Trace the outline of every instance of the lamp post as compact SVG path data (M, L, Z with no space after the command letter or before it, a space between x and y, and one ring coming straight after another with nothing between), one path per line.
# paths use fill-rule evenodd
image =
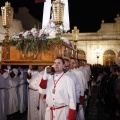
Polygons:
M77 29L77 26L74 26L74 29L72 31L72 38L75 44L76 46L79 39L79 29Z
M56 0L54 1L53 1L52 5L53 17L53 21L56 26L56 37L60 38L61 32L60 27L63 23L64 9L64 3L61 2L61 0Z
M98 49L94 49L94 52L96 56L97 60L97 64L99 64L99 58L102 51L102 49L96 48Z
M5 33L6 35L5 36L5 40L9 40L9 29L12 25L12 22L14 10L11 6L12 5L8 2L5 2L5 6L1 7L2 19L2 24L4 28L5 28L7 32Z
M97 55L97 65L99 62L99 55Z

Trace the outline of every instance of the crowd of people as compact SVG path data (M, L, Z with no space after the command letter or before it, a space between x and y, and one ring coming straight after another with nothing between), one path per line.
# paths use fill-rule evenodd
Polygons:
M22 67L24 66L2 65L1 64L0 75L0 119L3 120L10 120L14 119L18 120L21 114L27 111L27 119L30 120L81 120L85 120L85 111L87 107L88 101L90 97L91 93L90 88L90 84L89 86L91 73L90 65L88 65L86 60L82 61L78 59L72 58L72 57L68 59L68 58L57 57L54 62L52 66L45 66L39 65L37 66L33 65ZM47 72L51 68L55 69L54 70L54 71ZM12 118L15 117L17 118Z
M0 74L0 120L19 120L20 116L27 110L27 120L81 120L85 120L86 111L91 94L91 81L97 84L97 98L96 102L100 102L103 104L106 111L112 120L117 120L116 118L120 119L120 66L113 64L111 66L95 65L89 65L86 60L72 58L67 58L57 57L54 62L52 66L32 65L26 66L22 66L16 65L18 66L8 65L1 65Z
M21 114L25 112L27 108L28 97L26 96L28 95L27 90L27 69L23 69L22 67L16 68L12 68L11 65L6 65L8 66L3 65L5 66L1 66L0 73L0 120L14 119L13 118L14 115L16 118L16 120L20 112Z
M105 112L107 112L108 117L109 115L110 120L119 120L120 118L120 66L117 65L117 64L113 64L109 66L96 65L91 66L92 69L91 69L94 76L94 82L96 83L97 87L97 98L96 102L100 102L102 103L105 110Z

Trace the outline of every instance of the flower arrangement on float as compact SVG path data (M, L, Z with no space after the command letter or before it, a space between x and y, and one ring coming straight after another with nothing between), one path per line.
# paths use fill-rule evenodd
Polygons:
M24 31L17 34L16 33L11 37L10 37L9 41L3 40L3 43L1 44L8 44L10 46L16 46L16 47L20 52L21 50L22 52L23 48L26 54L30 51L37 51L41 49L48 49L50 45L54 42L59 43L63 41L64 42L70 46L71 47L75 49L76 49L76 45L75 47L70 41L63 37L61 37L61 39L56 38L56 35L55 28L50 28L50 26L45 27L47 28L42 29L38 29L35 27L30 30ZM40 45L41 41L42 43L42 48Z
M11 46L14 45L15 45L18 50L22 50L25 49L25 52L28 53L29 51L33 51L42 49L46 49L50 46L52 42L60 42L60 40L56 39L55 34L52 33L52 35L50 35L52 31L48 30L47 28L43 30L42 29L40 30L36 28L31 28L33 29L22 32L18 33L20 34L15 34L11 37L10 37L9 41L7 41L3 40L3 44L7 44ZM42 48L40 48L40 44L42 40L43 42Z

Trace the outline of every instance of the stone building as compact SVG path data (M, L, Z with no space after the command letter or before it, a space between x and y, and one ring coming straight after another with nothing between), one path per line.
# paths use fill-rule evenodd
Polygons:
M120 62L118 58L118 54L120 50L120 17L118 14L117 16L114 20L116 21L113 23L106 23L103 21L102 20L101 27L97 32L91 33L79 33L79 39L76 44L79 51L78 54L79 58L81 58L86 59L88 63L92 64L96 64L109 65L113 63L115 63L120 64ZM68 38L71 42L72 40L73 42L71 33L66 33L65 32L64 37Z

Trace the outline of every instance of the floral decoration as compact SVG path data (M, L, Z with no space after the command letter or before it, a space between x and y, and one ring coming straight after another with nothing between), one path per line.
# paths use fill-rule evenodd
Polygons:
M62 33L61 35L61 39L56 38L56 28L54 24L52 24L54 23L50 21L47 26L46 28L42 29L38 29L35 27L30 30L25 31L21 32L18 34L15 33L7 42L7 40L3 40L3 43L1 44L7 44L11 46L16 46L16 48L20 51L24 50L26 54L30 51L37 51L41 49L47 49L52 43L53 42L62 42L62 41L69 45L71 47L75 49L76 49L76 46L75 46L67 39L63 37L62 38ZM41 41L42 43L42 48L40 45Z
M60 42L60 40L58 40L55 36L55 31L51 30L52 29L45 28L44 30L40 30L36 28L32 28L31 30L26 30L28 31L20 32L19 34L15 34L8 40L10 41L7 41L3 40L3 44L7 44L11 46L14 45L16 45L16 47L18 50L22 50L25 49L25 52L28 53L29 51L33 51L43 49L47 49L51 44L51 42ZM40 44L42 40L43 42L42 48L40 48Z

